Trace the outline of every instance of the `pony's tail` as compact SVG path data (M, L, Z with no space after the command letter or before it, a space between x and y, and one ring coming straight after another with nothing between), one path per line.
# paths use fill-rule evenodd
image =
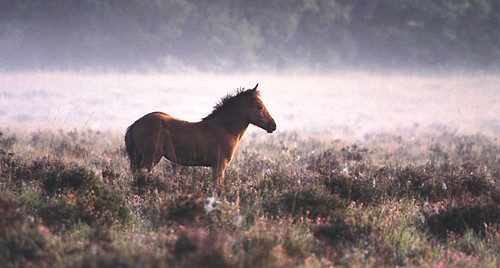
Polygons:
M128 155L130 162L130 167L132 171L134 173L140 169L140 164L142 160L142 157L138 150L137 150L135 142L132 135L134 126L134 124L130 125L132 126L129 126L126 132L125 137L125 143L126 151Z

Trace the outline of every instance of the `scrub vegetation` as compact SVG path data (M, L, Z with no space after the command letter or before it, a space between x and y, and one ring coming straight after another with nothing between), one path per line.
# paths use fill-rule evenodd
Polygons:
M459 134L441 126L423 131L370 134L360 140L334 139L328 133L278 132L270 136L247 133L227 171L224 185L215 191L210 185L210 170L206 168L175 167L163 160L151 174L133 177L129 170L122 137L116 134L90 131L39 131L28 133L3 130L0 137L0 262L7 267L118 267L329 267L334 266L357 267L404 266L444 267L498 267L500 263L500 155L497 140L488 136Z

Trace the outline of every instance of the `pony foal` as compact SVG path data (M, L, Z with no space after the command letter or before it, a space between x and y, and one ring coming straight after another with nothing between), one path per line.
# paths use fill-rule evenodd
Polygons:
M148 172L164 157L177 164L188 166L207 166L212 167L212 180L214 184L217 182L222 185L224 173L227 165L231 160L238 144L249 125L253 124L271 133L276 130L276 124L260 98L260 93L257 89L258 83L253 89L239 90L233 95L227 95L215 106L213 111L199 122L190 122L182 120L161 112L152 112L139 119L129 126L125 135L126 150L130 160L131 169L134 173L146 168Z

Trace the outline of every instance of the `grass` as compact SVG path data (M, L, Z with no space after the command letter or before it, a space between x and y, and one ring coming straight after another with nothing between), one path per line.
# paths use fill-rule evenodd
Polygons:
M420 133L372 134L359 141L332 139L326 134L318 135L296 132L284 132L269 136L248 134L244 139L226 173L225 182L214 199L209 188L210 169L177 167L165 161L156 167L153 173L135 178L130 174L121 135L88 131L43 131L28 133L2 131L0 137L0 260L7 267L31 266L80 267L257 267L329 267L333 266L354 267L404 266L443 267L498 267L500 263L500 154L496 139L481 135L460 135L442 128L435 128Z

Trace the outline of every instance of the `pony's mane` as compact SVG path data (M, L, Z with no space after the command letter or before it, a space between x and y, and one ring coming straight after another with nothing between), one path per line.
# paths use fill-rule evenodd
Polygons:
M231 93L228 94L224 97L213 107L213 111L208 115L204 118L201 120L208 120L212 119L221 113L225 112L227 109L235 103L242 98L256 96L254 97L259 97L261 93L257 90L240 88L235 91L236 92L231 94Z

